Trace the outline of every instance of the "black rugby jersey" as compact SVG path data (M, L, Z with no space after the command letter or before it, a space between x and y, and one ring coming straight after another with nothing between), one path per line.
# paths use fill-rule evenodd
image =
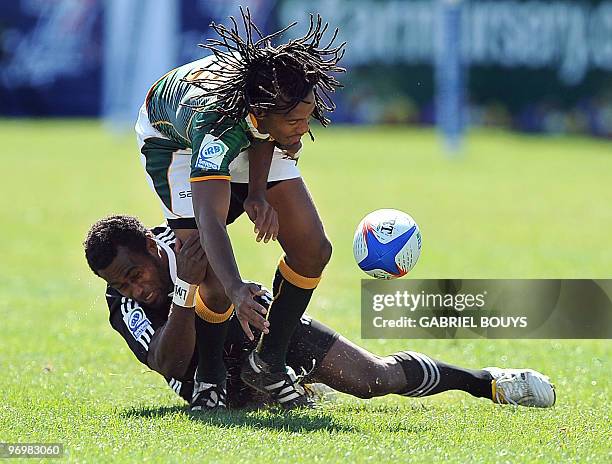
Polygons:
M172 292L169 288L167 309L154 309L123 296L114 288L106 286L106 299L109 310L109 320L111 325L123 338L139 361L148 367L148 351L153 336L167 321L172 301ZM297 372L307 371L320 364L337 338L338 334L305 314L301 319L290 342L286 362ZM227 382L228 398L231 407L241 407L254 399L254 392L240 380L240 367L250 351L256 348L260 332L254 328L255 341L249 340L244 333L237 318L232 315L224 348L224 357L228 374ZM175 234L166 224L150 229L159 245L167 253L171 280L175 281L177 272L176 257L174 252ZM165 377L166 382L183 399L190 403L194 384L193 380L198 360L198 352L196 344L187 374L181 379ZM255 298L259 303L268 309L272 301L272 295L268 292L264 295Z
M124 339L139 361L148 366L147 361L149 346L155 332L163 326L167 321L172 299L172 292L168 293L168 307L162 310L150 308L122 295L114 288L107 286L106 293L106 299L110 313L109 320L111 325ZM170 266L170 272L173 282L176 277L176 259L174 252L175 234L166 224L151 229L158 243L167 253ZM197 351L195 352L185 378L179 379L165 377L166 381L173 390L186 400L190 401L193 388L193 376L197 362Z

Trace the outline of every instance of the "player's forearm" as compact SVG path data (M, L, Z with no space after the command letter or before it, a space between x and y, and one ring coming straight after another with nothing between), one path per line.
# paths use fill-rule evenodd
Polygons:
M225 224L229 208L231 191L229 182L218 180L209 180L201 182L192 183L192 198L197 226L199 232L200 242L206 254L210 266L222 284L228 297L232 299L233 289L242 285L241 279Z
M243 283L242 282L225 224L220 222L216 217L204 217L198 221L198 227L201 243L206 253L210 265L219 279L224 288L226 294L231 300L232 289Z
M156 336L157 339L153 351L150 355L150 366L155 370L167 377L182 378L186 373L188 369L194 353L196 341L195 320L195 313L193 308L184 308L173 304L170 309L168 319L162 328L157 331Z

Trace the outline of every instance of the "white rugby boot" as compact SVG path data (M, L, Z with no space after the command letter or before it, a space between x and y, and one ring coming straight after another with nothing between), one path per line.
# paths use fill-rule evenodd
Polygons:
M502 404L508 404L544 408L553 406L556 400L556 395L554 385L550 382L548 377L532 369L505 369L494 367L489 367L483 369L490 373L493 378L491 383L492 387L492 400L497 403Z

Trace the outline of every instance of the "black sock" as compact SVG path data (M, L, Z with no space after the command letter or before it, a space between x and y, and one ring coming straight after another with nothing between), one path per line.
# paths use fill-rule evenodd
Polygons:
M397 393L404 395L416 397L427 396L449 390L462 390L476 397L492 398L491 384L492 377L488 372L481 370L472 370L450 365L433 359L423 354L410 351L404 351L391 355L396 359L403 369L407 383L406 387Z
M284 371L286 364L286 354L290 340L309 302L313 292L321 278L309 278L301 276L290 268L282 259L276 272L273 284L274 299L268 311L268 317L270 333L262 337L259 349L260 358L269 365L272 371Z
M226 377L226 369L223 357L224 353L224 344L229 326L229 319L219 323L213 323L205 321L200 317L196 317L196 342L198 354L198 364L195 378L197 381L214 384L222 383Z

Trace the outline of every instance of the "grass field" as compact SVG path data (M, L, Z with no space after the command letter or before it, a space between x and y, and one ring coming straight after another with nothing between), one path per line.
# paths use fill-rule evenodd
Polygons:
M0 442L64 442L68 460L83 462L248 462L496 462L611 462L610 388L610 341L430 340L359 340L359 280L362 276L353 262L351 244L354 227L368 211L389 206L410 212L421 225L424 249L413 277L492 277L609 278L612 270L612 144L577 138L546 139L493 132L472 132L462 160L444 159L434 132L427 130L367 129L318 129L316 145L308 144L299 164L316 200L334 248L334 255L309 310L311 314L377 353L385 354L402 349L414 349L447 361L473 367L499 365L536 368L550 375L557 388L558 404L548 411L500 407L455 391L422 400L393 397L363 401L344 396L318 410L284 415L268 411L199 416L190 414L158 375L143 368L108 324L103 282L91 275L82 256L81 242L90 224L103 215L117 212L135 214L152 226L162 219L142 174L133 137L109 135L97 121L1 121L3 179L0 200L2 223L0 246ZM269 283L279 251L276 244L257 244L244 217L230 229L243 276Z

